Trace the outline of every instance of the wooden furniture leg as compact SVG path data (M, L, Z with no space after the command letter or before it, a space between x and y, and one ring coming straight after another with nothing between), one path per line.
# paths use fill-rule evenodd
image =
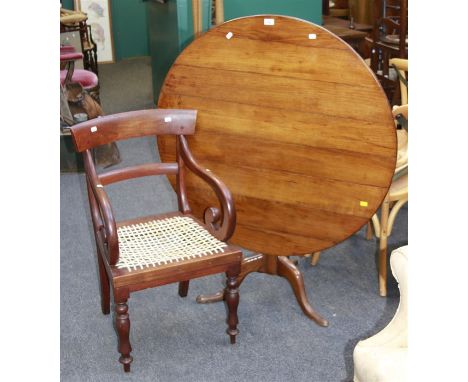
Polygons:
M132 349L129 341L130 323L128 312L128 307L127 302L128 296L119 296L119 293L115 293L117 296L113 299L115 299L115 314L116 312L115 320L118 337L118 343L119 341L118 349L121 354L119 362L123 364L124 369L125 373L130 371L130 365L133 359L130 353Z
M227 320L228 326L227 333L230 337L231 344L235 344L236 340L236 337L239 332L237 328L238 320L237 310L239 302L239 295L237 275L239 274L239 268L226 272L227 280L226 287L224 293L224 299L226 303L228 314Z
M319 325L324 327L328 326L328 321L321 317L311 306L307 299L302 274L290 259L284 256L271 256L260 254L243 259L237 284L238 288L248 274L255 272L266 273L272 275L277 275L286 278L289 282L295 294L297 300L302 310L306 316L313 320ZM223 291L212 295L199 295L196 301L199 303L209 303L223 301Z
M98 247L97 251L98 251L97 255L98 259L99 274L101 294L101 306L102 312L105 316L110 313L110 282L102 259L101 254Z
M202 14L201 1L199 0L192 0L192 4L193 24L194 38L198 38L200 36L202 29Z
M215 21L216 25L222 24L224 21L224 0L215 0Z
M293 290L297 300L301 308L305 315L315 321L319 326L328 327L328 321L323 318L317 313L314 310L308 301L305 290L303 276L299 270L291 261L291 260L284 256L276 257L277 261L277 273L278 275L286 278L289 282Z
M373 236L372 225L370 220L367 224L366 237L367 240L371 240Z
M178 292L180 297L186 297L188 293L189 284L189 280L185 281L183 281L179 282L179 287Z
M316 252L311 255L311 260L310 264L313 266L316 266L318 264L320 257L321 252L319 251L320 252Z
M379 248L378 270L379 276L379 290L380 296L385 297L387 294L386 279L387 281L387 231L388 227L389 207L389 201L387 196L382 204L381 211L380 233Z
M264 256L260 254L249 257L243 259L239 276L238 275L237 279L238 288L249 273L250 273L259 271L263 264ZM211 295L201 295L197 296L196 301L198 303L211 303L223 301L224 297L224 291L221 291Z

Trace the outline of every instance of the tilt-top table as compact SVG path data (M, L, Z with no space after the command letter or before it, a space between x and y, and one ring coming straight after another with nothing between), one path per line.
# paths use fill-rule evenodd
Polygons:
M284 277L288 280L304 313L320 325L327 326L327 321L314 311L306 297L302 274L287 256L302 255L326 249L346 239L360 229L375 213L387 193L394 172L396 159L396 134L389 104L377 80L361 58L344 42L320 26L299 19L273 15L262 15L232 20L212 29L197 39L180 54L166 77L158 103L159 108L198 109L196 134L189 138L189 146L199 162L222 179L233 193L237 214L237 228L230 242L259 253L243 260L239 284L250 272L261 272ZM195 177L188 177L186 181L190 203L195 214L203 217L204 207L214 205L216 198L209 188ZM175 161L175 144L171 137L157 138L162 161ZM217 294L210 297L201 297L201 302L218 301L223 297Z

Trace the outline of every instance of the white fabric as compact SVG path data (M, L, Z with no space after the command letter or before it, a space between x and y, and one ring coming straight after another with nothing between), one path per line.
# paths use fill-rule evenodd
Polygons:
M372 337L359 342L355 347L353 356L354 360L354 382L402 382L406 381L407 371L407 295L408 290L407 279L407 268L408 246L404 246L393 251L390 260L392 272L399 284L400 294L400 303L395 315L389 324L381 331Z

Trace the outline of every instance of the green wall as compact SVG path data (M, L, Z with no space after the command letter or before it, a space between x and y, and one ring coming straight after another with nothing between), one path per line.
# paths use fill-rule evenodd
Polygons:
M269 13L270 14L278 14L301 18L312 22L321 25L322 21L322 0L253 0L224 0L224 6L225 20L228 20L244 16Z
M146 3L142 0L110 0L111 6L112 29L114 46L114 51L116 60L134 57L145 56L149 56L146 8ZM74 0L62 0L63 7L69 9L74 9Z

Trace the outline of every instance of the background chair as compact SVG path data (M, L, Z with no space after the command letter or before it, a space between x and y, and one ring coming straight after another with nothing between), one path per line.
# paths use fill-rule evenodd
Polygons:
M98 76L97 46L92 37L91 26L87 25L87 14L83 12L75 10L68 10L60 7L60 33L74 32L78 32L80 36L81 51L83 54L83 59L84 69L92 71Z
M407 340L408 285L407 278L408 246L404 246L393 251L391 257L390 262L393 274L398 282L400 291L400 303L394 317L388 325L381 331L372 337L357 343L353 355L354 365L354 382L397 382L406 381L407 369L407 349L408 345Z
M398 150L396 167L393 181L381 207L380 220L376 213L371 220L372 224L368 223L367 230L367 239L370 240L372 236L372 227L375 235L379 240L379 258L378 263L379 285L379 292L382 297L387 296L387 242L388 238L391 234L394 222L398 213L401 208L408 200L408 132L404 129L397 129L398 146ZM404 105L399 107L394 107L393 114L396 119L399 116L408 119L408 105Z
M99 118L70 126L76 150L83 153L89 201L96 242L101 290L101 305L103 314L110 314L110 287L113 291L115 310L115 321L119 342L120 361L128 373L132 361L129 334L130 325L127 301L132 292L179 281L179 296L187 296L190 279L226 271L227 283L224 296L228 309L228 333L233 344L237 334L237 309L239 298L237 278L242 260L242 253L239 248L225 244L235 230L236 216L232 197L226 186L208 170L200 167L191 154L185 136L195 133L196 110L165 110L159 109L123 113ZM179 211L167 214L138 218L122 222L115 222L112 206L103 186L113 183L150 175L176 175ZM162 134L176 135L176 163L149 163L106 172L98 175L91 156L91 149L103 144L131 138ZM220 208L211 207L205 210L205 223L201 222L192 215L188 202L185 181L187 168L217 194Z
M390 58L408 58L408 0L374 0L374 25L372 37L368 39L371 49L370 65L373 72L375 73L387 95L389 100L393 100L396 82L390 77Z
M400 95L400 99L398 104L403 105L408 105L408 60L401 58L394 58L389 60L390 66L395 69L398 76L399 81Z
M367 225L366 238L371 241L374 232L379 241L379 255L378 266L379 292L382 297L387 296L387 290L386 286L387 280L387 242L388 238L391 234L394 222L399 211L408 200L408 134L406 129L397 129L398 150L396 166L394 178L387 194L382 204L380 218L376 213ZM395 107L392 112L396 120L402 118L407 121L408 119L408 104L403 106ZM320 258L320 252L316 252L311 255L311 260L310 265L316 266Z
M96 101L100 103L99 86L99 81L97 75L91 71L83 69L75 69L75 61L83 59L83 54L79 52L75 52L73 47L69 46L60 46L60 61L61 65L60 78L61 85L64 86L71 83L79 83Z

